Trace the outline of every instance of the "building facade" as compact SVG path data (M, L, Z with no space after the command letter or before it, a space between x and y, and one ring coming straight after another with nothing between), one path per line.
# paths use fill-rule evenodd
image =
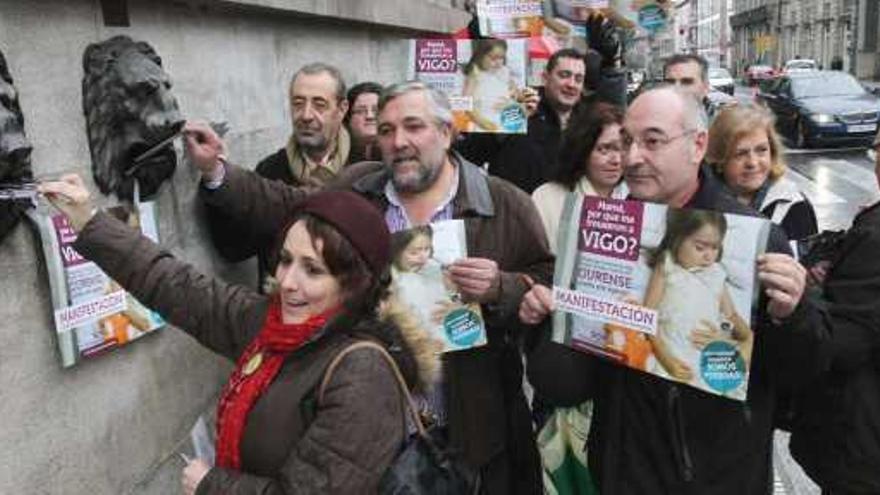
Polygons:
M813 59L824 69L838 68L849 71L854 71L853 45L854 41L854 21L860 10L871 10L872 3L875 20L867 25L864 38L865 46L872 45L876 52L877 0L734 0L734 14L731 19L731 28L733 32L733 56L737 63L738 73L745 65L757 63L780 67L788 60L799 58Z
M728 67L732 59L732 45L729 19L733 12L733 0L678 0L670 11L668 28L656 35L652 44L655 52L655 60L661 61L676 53L695 53L704 57L710 65Z
M694 51L705 58L711 65L728 67L731 62L731 49L729 21L733 11L733 0L692 0L691 14L694 18L692 22Z
M853 58L853 72L858 78L880 81L880 36L878 36L878 26L880 26L880 0L857 0L853 10L857 17L856 27L857 31L854 35Z

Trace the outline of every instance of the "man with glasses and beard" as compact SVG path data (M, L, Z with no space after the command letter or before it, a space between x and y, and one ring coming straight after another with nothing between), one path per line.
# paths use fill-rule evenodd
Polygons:
M487 325L488 345L444 354L442 378L424 398L428 415L447 437L457 459L480 477L481 494L538 494L542 491L538 456L528 407L522 392L522 369L519 347L523 329L517 318L518 306L530 280L549 282L553 264L541 221L529 197L508 182L487 175L450 148L454 138L453 118L448 98L421 82L407 82L388 87L380 98L377 141L383 163L366 162L349 168L340 180L372 201L384 212L389 229L393 232L442 220L463 219L465 226L468 257L451 262L447 271L463 300L480 303ZM266 233L277 231L287 215L308 191L261 179L254 174L225 164L220 157L222 142L206 125L190 124L191 138L188 142L190 156L209 186L220 177L220 185L202 188L203 202L239 221L226 226L247 239L266 238Z
M588 445L589 466L600 493L627 494L770 494L774 483L771 456L774 412L780 386L809 382L821 368L817 354L826 337L824 318L812 296L805 296L805 269L790 256L785 234L777 227L772 227L767 252L757 259L757 277L761 284L761 297L755 317L755 341L747 402L741 403L622 366L616 365L550 341L548 324L540 342L528 357L528 376L535 389L554 406L573 406L593 398L594 414ZM737 202L703 163L707 142L706 115L698 101L686 92L666 87L650 90L638 96L626 113L622 134L624 150L624 176L632 198L687 208L696 208L756 216L760 214ZM549 288L537 285L524 297L519 318L528 325L542 323L554 308ZM714 338L712 329L695 329L692 336Z

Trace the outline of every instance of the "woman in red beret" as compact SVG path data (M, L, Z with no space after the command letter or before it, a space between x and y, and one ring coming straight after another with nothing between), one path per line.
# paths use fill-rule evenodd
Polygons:
M234 361L236 366L222 392L217 411L216 465L211 466L203 459L192 460L182 471L185 494L375 493L381 477L401 447L406 431L404 402L391 367L375 349L361 349L346 355L330 379L319 401L317 390L330 361L343 349L357 340L367 339L383 345L394 358L411 388L432 381L437 368L435 348L418 329L411 328L387 300L389 281L389 235L383 216L366 200L351 192L323 192L307 197L279 236L276 278L278 291L264 296L246 287L232 285L200 273L107 213L96 211L79 176L69 175L56 182L43 183L39 190L65 215L78 234L74 249L94 262L137 299L208 348Z

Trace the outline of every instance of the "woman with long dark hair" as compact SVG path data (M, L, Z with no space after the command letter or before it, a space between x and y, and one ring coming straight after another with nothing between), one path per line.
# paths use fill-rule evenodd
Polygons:
M622 181L623 167L623 151L620 137L623 115L622 109L607 103L601 102L585 108L574 115L565 131L559 155L556 178L536 189L531 196L541 216L551 249L555 254L557 230L565 198L568 193L573 192L581 194L622 199L627 196L628 190Z

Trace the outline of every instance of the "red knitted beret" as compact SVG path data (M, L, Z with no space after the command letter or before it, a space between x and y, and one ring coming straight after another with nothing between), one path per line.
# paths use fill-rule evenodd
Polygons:
M308 213L326 222L336 228L342 236L346 238L363 258L375 275L383 273L390 264L390 234L383 215L376 207L361 195L348 191L323 191L309 195L297 208L297 213Z

